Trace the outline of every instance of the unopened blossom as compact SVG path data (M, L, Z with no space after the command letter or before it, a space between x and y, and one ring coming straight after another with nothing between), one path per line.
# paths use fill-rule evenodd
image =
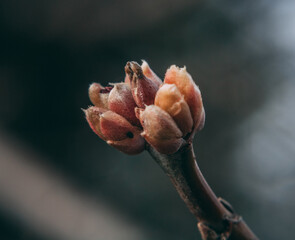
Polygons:
M193 119L196 128L197 127L198 127L204 116L204 111L203 107L201 94L199 89L198 87L194 82L190 74L187 72L186 67L182 68L180 68L174 65L173 65L166 71L164 82L170 84L175 84L179 90L183 95L185 100L188 104L190 108Z
M158 88L162 83L162 80L156 75L150 67L148 63L144 60L142 60L141 68L144 75L155 83ZM130 84L130 79L128 74L126 73L124 82ZM129 65L127 62L127 66ZM135 63L134 61L133 63Z
M183 96L178 89L175 84L163 84L159 90L158 91L155 98L155 105L158 106L170 114L170 115L173 119L179 128L182 132L184 136L188 133L192 131L193 121L189 106L188 105Z
M146 139L148 143L155 147L158 151L167 154L176 152L180 148L184 141L182 137L184 135L181 131L177 126L175 122L169 114L165 111L159 107L154 105L150 105L144 109L137 109L137 114L140 120L144 130L141 135Z
M126 118L131 124L136 125L140 125L139 121L135 115L135 113L134 108L137 106L133 98L130 86L129 84L121 83L116 83L118 84L114 84L114 88L110 91L108 99L108 107L109 109Z
M126 76L124 82L112 84L106 88L97 83L93 83L89 89L89 95L91 102L96 105L85 110L87 120L93 131L110 145L125 153L132 154L139 153L144 150L146 144L149 144L159 152L165 154L172 154L178 151L188 140L192 138L195 132L203 127L205 117L200 90L187 72L185 68L179 68L173 65L166 71L164 82L156 75L144 60L141 66L135 62L128 62L125 67Z
M140 134L141 133L141 129L133 125L120 115L112 111L93 106L85 110L86 118L90 126L95 133L109 144L113 146L119 150L128 154L136 154L142 152L144 149L144 140Z
M141 67L138 63L134 62L128 62L125 68L125 73L129 76L132 93L134 99L138 107L144 108L146 104L147 105L150 105L154 103L154 99L158 89L158 85L155 82L144 75Z

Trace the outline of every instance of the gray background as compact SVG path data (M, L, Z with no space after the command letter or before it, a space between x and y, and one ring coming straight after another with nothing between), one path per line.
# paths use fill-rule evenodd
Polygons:
M295 204L295 124L295 81L295 4L292 0L274 1L221 1L159 0L151 1L135 0L39 1L2 0L0 4L0 182L0 238L12 240L57 239L98 240L200 239L194 217L190 214L165 175L147 153L131 157L114 150L92 133L85 120L81 110L90 104L87 94L88 85L94 81L104 84L123 80L125 61L146 59L159 76L163 77L170 64L185 65L201 89L207 116L205 128L196 137L194 144L200 168L217 195L229 201L261 239L293 239L295 232L294 224Z

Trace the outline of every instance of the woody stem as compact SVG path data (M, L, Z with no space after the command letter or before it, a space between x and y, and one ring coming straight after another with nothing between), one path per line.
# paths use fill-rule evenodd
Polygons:
M258 239L242 219L232 210L231 206L224 201L220 201L216 196L204 178L197 164L193 149L192 144L188 143L175 153L170 155L161 154L148 145L147 149L155 160L169 177L172 183L187 206L200 223L198 225L203 239L218 239L241 240L256 240Z

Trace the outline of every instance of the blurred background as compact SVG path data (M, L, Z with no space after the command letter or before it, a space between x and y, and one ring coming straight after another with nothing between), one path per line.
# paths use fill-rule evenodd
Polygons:
M291 239L295 234L294 222L295 206L295 78L295 2L290 0L226 1L161 0L143 1L97 0L75 1L65 0L39 1L1 0L0 6L0 238L10 240L101 240L200 239L196 222L162 171L146 152L136 156L127 156L113 149L95 135L88 126L80 109L90 105L87 93L89 84L95 81L103 83L123 81L125 61L145 59L159 76L163 77L170 64L185 65L202 91L207 116L205 128L197 135L194 143L198 162L203 173L217 195L229 201L261 239Z

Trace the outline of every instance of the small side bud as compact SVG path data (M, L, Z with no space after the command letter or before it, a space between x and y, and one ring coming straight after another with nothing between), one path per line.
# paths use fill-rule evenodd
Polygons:
M202 239L207 240L216 240L221 239L220 236L218 236L216 232L208 226L205 224L201 222L198 223L198 228L201 234L202 238Z
M170 115L159 107L154 105L149 105L144 110L137 108L136 111L144 130L142 136L156 149L161 153L166 154L171 154L175 152L179 149L183 142L182 133Z
M89 97L91 101L95 106L106 109L108 108L108 102L109 92L111 91L112 87L103 87L98 83L92 83L89 88Z
M162 83L163 83L159 77L154 73L148 64L145 60L142 60L142 64L141 67L144 75L148 78L152 80L159 88Z
M133 98L130 86L128 84L124 83L118 83L113 85L115 86L114 87L109 94L108 104L108 108L114 112L122 116L128 120L131 124L138 126L140 126L140 122L139 121L135 115L135 111L134 110L136 106L136 104Z
M155 83L144 75L140 66L135 62L128 62L125 68L126 73L128 76L131 82L131 88L133 97L138 107L143 108L147 105L152 105L154 102L154 100L158 87Z
M166 111L166 112L170 114L176 123L179 128L182 132L184 136L188 133L192 131L193 122L190 110L188 105L184 99L183 95L182 95L178 89L175 84L163 84L158 91L155 98L155 105Z
M187 72L185 67L183 68L179 68L174 65L167 70L165 77L164 82L170 84L175 84L179 90L184 96L184 98L188 105L189 105L193 120L194 124L194 127L197 128L201 120L203 109L202 99L200 91L196 84L194 82L190 74Z

